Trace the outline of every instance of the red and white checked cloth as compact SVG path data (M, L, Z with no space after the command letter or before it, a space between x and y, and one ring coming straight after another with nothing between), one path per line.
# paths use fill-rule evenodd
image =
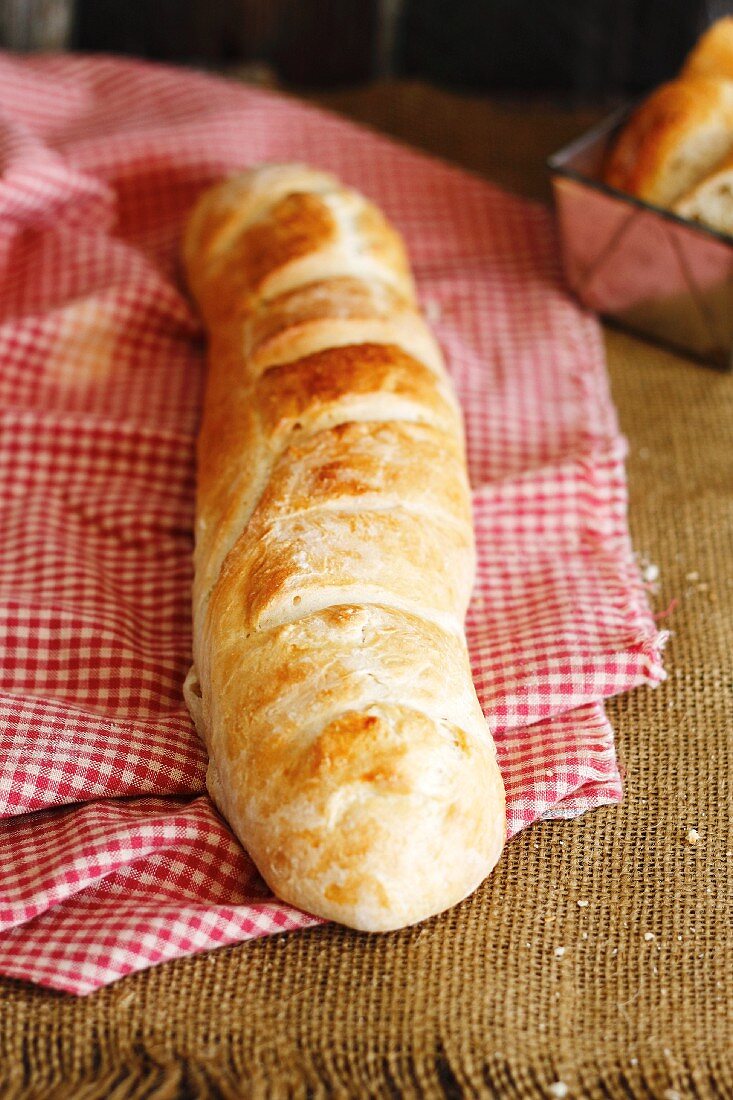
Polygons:
M204 794L204 756L182 701L181 685L189 663L193 442L201 389L202 333L181 288L176 249L183 219L200 190L224 174L262 160L302 160L333 171L375 199L406 237L424 304L442 343L465 410L480 560L468 630L477 690L494 727L508 793L511 834L541 818L569 817L621 799L621 782L602 697L661 679L660 642L630 548L625 517L624 449L608 392L598 327L562 291L549 213L447 166L291 100L202 75L103 58L0 59L0 615L3 625L0 710L0 972L80 994L163 960L317 922L272 898Z

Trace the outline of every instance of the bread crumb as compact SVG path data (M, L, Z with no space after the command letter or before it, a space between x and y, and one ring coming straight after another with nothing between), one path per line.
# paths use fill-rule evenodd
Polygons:
M584 908L589 906L589 902L586 900L578 900L576 905L580 908Z
M666 1089L663 1094L663 1100L682 1100L681 1095L677 1090L673 1089Z
M694 828L690 828L687 832L686 836L686 840L688 844L693 846L697 844L702 840L701 836L698 831Z
M659 579L659 567L653 563L648 563L643 566L642 571L642 577L645 582L652 583Z
M587 940L588 938L588 932L583 932L582 934L582 938L583 940Z
M630 1059L630 1065L634 1066L638 1065L638 1058L635 1057Z
M655 939L655 935L653 932L649 931L644 934L644 939L646 942L650 942L654 940Z
M700 575L698 571L690 571L685 575L685 579L690 582L695 582L699 580Z
M556 1081L550 1085L548 1090L550 1095L561 1100L568 1095L568 1086L562 1081Z
M556 958L560 958L564 956L565 952L565 946L557 946L554 950L554 954Z

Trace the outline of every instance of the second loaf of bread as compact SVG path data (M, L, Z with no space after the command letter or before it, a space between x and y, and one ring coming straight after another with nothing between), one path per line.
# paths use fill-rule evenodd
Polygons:
M474 890L497 861L505 836L504 794L491 738L473 686L462 625L474 577L474 548L460 413L437 345L416 307L413 283L401 240L375 207L325 173L289 165L264 167L223 183L205 195L190 218L183 251L189 280L209 332L209 370L199 443L194 602L194 665L186 696L209 752L208 786L214 799L275 893L297 906L361 929L384 930L412 923L451 906Z
M666 207L674 203L720 162L733 149L733 83L708 77L686 77L671 81L657 88L634 112L613 146L604 170L605 183L651 203Z

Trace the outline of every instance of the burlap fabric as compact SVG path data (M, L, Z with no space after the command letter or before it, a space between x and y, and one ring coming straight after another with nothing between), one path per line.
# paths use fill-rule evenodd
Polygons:
M678 600L670 617L669 681L656 691L638 690L609 704L626 773L625 805L595 812L578 821L537 826L513 841L493 878L463 906L416 929L371 939L331 926L259 941L154 968L81 1000L0 979L0 1097L143 1098L267 1096L458 1096L545 1097L562 1094L562 1081L569 1097L733 1097L733 834L729 760L733 713L733 376L719 376L614 332L607 339L611 379L623 427L630 440L631 525L637 550L660 568L658 610ZM574 121L567 113L527 114L458 101L416 88L379 90L366 116L399 132L410 116L434 119L415 126L415 139L441 132L452 135L447 153L488 174L500 154L491 136L512 130L515 142L505 150L502 180L535 192L541 185L540 157ZM364 117L365 95L339 103ZM694 827L702 839L691 845L687 833ZM462 146L454 137L467 119Z

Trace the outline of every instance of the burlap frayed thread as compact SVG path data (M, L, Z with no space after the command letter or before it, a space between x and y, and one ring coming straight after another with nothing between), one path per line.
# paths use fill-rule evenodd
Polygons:
M520 1062L511 1063L501 1055L483 1057L451 1042L450 1050L440 1047L432 1054L411 1049L396 1055L373 1058L358 1065L341 1057L303 1052L284 1059L271 1055L247 1066L242 1072L211 1060L175 1057L166 1059L157 1052L140 1047L127 1052L109 1068L100 1066L88 1072L60 1078L48 1074L29 1082L16 1074L0 1079L0 1090L4 1100L63 1100L72 1096L77 1100L176 1100L186 1097L210 1097L219 1100L263 1100L270 1097L311 1097L315 1100L337 1096L448 1098L458 1100L466 1096L528 1097L554 1095L547 1083L559 1085L558 1060L548 1057L530 1070ZM595 1060L576 1068L571 1095L608 1100L642 1097L657 1100L672 1088L660 1092L660 1082L668 1077L664 1058L656 1067L615 1069ZM686 1088L680 1096L730 1096L730 1067L717 1058L703 1067L685 1069Z

